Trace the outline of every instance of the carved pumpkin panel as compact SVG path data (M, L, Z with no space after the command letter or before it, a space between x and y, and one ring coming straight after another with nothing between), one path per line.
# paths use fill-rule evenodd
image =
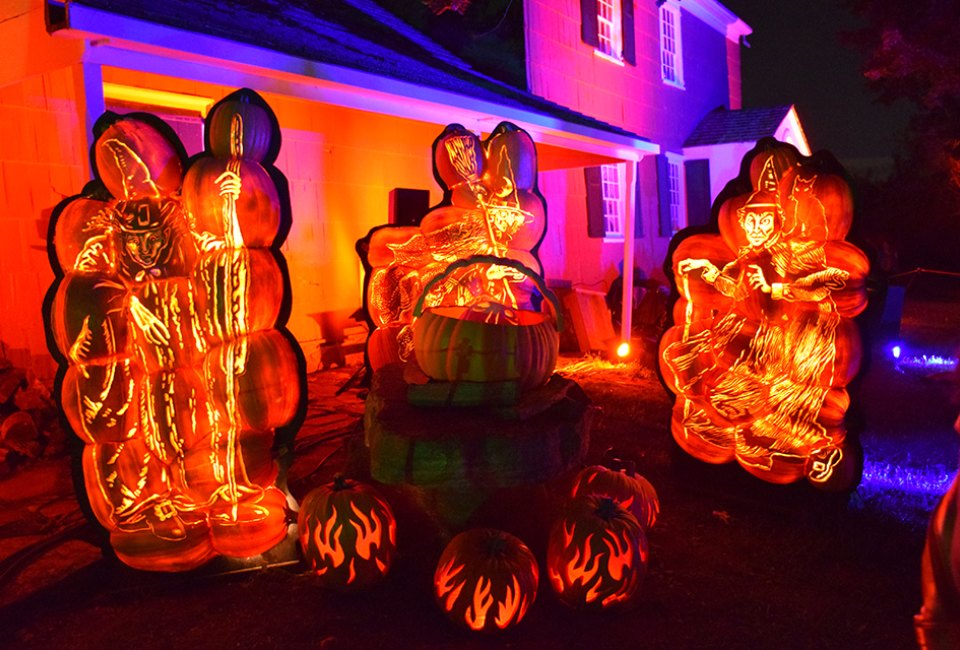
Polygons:
M419 227L382 227L374 229L359 246L366 270L366 308L372 325L387 333L376 340L377 354L368 356L375 370L381 360L411 359L413 339L410 329L416 317L412 310L425 287L455 261L478 255L517 261L539 274L542 268L535 253L546 229L546 206L536 187L537 171L535 144L526 132L507 122L500 124L485 142L458 124L450 124L433 144L435 176L444 190L444 200L423 217ZM513 309L529 309L532 287L521 274L508 272L492 261L460 269L445 282L432 284L425 299L425 307L464 306L480 293ZM397 347L395 354L384 348L388 345Z
M858 371L861 353L858 331L852 320L866 305L865 280L869 267L865 254L842 239L850 229L853 211L850 191L836 162L827 153L806 159L789 145L767 139L749 154L749 176L733 180L721 196L729 196L719 208L719 233L686 235L674 248L671 265L679 297L673 311L675 325L661 338L661 369L668 386L677 396L672 421L673 436L681 447L702 460L716 464L736 460L750 472L773 483L788 483L805 477L818 486L838 489L831 473L849 477L847 489L856 483L860 459L855 445L846 445L843 416L849 401L843 388Z
M246 558L266 551L287 536L287 494L276 486L279 471L272 452L276 429L294 421L303 382L296 346L278 321L286 283L275 256L282 209L270 164L280 144L273 114L256 94L244 89L224 99L213 108L207 120L208 140L217 144L193 162L183 186L185 159L182 146L170 128L149 114L105 115L96 124L93 151L99 187L91 187L96 196L113 195L109 201L77 196L58 206L50 246L60 266L48 314L52 337L63 360L59 396L71 427L85 441L84 478L93 513L108 531L117 556L135 568L170 571L188 570L218 554Z

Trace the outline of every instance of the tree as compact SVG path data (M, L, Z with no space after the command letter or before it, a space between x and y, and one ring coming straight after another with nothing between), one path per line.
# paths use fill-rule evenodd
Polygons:
M956 243L960 238L960 4L954 0L847 0L851 9L865 20L865 27L847 35L848 41L864 53L863 75L880 100L888 103L903 98L912 102L917 108L908 133L907 150L889 181L879 188L876 206L887 215L877 215L878 219L891 225L892 234L900 241L905 262L912 265L960 266L960 247Z

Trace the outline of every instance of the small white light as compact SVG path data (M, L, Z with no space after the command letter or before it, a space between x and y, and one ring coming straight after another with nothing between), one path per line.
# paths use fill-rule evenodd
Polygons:
M622 359L627 357L630 353L630 346L628 342L623 342L619 344L616 352L618 357Z
M901 355L901 346L899 345L894 345L891 350L892 355L894 359L899 359Z

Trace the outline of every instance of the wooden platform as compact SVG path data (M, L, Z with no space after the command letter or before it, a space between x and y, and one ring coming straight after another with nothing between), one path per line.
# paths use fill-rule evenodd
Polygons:
M594 409L577 383L555 374L543 388L524 394L517 405L503 408L479 407L464 408L416 407L408 402L406 385L400 365L388 365L374 374L364 413L365 443L369 449L371 476L382 483L448 490L452 493L487 492L501 488L537 484L579 466L588 448L590 423Z

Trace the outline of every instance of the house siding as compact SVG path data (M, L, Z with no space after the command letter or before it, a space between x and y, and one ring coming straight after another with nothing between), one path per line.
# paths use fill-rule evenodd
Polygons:
M42 313L43 298L54 278L46 250L47 233L53 209L61 200L80 191L87 179L85 124L78 107L80 67L75 66L39 73L0 88L0 252L0 303L3 313L0 323L0 356L41 376L52 376L56 366L47 351Z
M635 2L636 65L619 65L596 55L593 48L580 38L580 3L572 0L525 0L526 43L529 90L547 99L650 139L667 151L681 153L684 140L709 111L721 105L729 106L735 91L739 96L739 46L730 42L724 35L683 9L681 16L684 89L664 84L660 78L659 13L655 2ZM623 246L587 238L586 202L582 169L542 174L541 187L549 206L549 227L541 254L548 277L564 279L575 285L604 290L619 273ZM656 221L658 211L656 160L648 156L639 164L641 209L645 236L636 240L636 266L648 275L660 276L670 238L660 236ZM554 175L564 176L562 183Z

